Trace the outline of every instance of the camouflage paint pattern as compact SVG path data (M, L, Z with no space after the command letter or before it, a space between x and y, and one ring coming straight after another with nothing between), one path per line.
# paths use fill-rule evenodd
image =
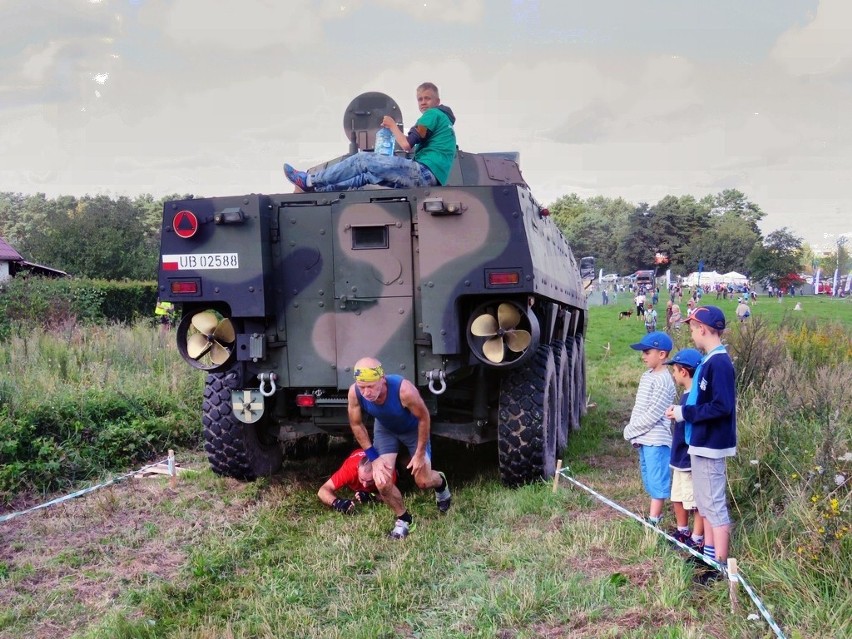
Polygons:
M525 307L557 308L572 318L570 333L584 328L586 305L577 263L561 233L532 196L515 163L505 158L459 152L448 186L425 189L368 189L334 193L297 193L197 199L165 203L159 278L160 299L182 304L184 313L213 307L234 320L238 335L236 353L226 367L240 367L246 387L257 388L257 373L275 372L281 393L316 392L342 397L352 380L352 364L363 355L379 357L388 373L399 373L425 387L427 371L443 370L448 374L478 364L470 354L465 334L472 309L483 301L512 299ZM198 232L185 240L174 229L174 219L185 210L198 218ZM518 284L493 286L488 284L488 273L508 270L520 273ZM196 282L199 290L193 294L173 292L173 283ZM263 342L263 357L252 357L245 344ZM231 261L236 253L239 267L216 268L218 261ZM542 339L560 339L545 327ZM176 269L174 255L181 258Z

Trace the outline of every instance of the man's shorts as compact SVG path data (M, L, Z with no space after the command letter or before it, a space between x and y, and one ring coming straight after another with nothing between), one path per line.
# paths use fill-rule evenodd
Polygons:
M672 477L671 502L680 502L685 510L694 510L696 506L694 496L692 476L691 471L672 469Z
M409 452L409 454L413 456L417 448L418 436L418 428L402 433L397 433L386 428L377 420L375 420L373 430L373 446L380 455L399 452L399 443L405 445ZM431 449L430 442L427 442L426 451L426 456L431 462Z
M655 446L641 445L638 450L642 480L646 491L652 499L664 499L669 498L671 489L671 470L669 464L671 456L670 446Z
M715 459L691 455L693 487L696 506L700 514L707 519L711 526L718 527L731 524L726 499L727 477L726 472L726 458Z

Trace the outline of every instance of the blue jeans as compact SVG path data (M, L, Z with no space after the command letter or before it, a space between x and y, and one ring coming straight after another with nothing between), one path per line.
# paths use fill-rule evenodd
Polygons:
M359 188L369 184L400 188L424 187L437 185L437 180L429 169L423 164L403 157L382 155L371 152L359 152L325 169L311 174L311 183L315 191L334 191Z

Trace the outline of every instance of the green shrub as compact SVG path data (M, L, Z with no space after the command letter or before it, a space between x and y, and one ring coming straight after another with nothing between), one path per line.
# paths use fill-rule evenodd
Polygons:
M0 339L7 339L13 330L26 331L34 327L50 328L54 329L76 325L108 321L127 323L142 318L151 318L157 299L156 283L150 282L125 282L64 278L49 278L21 275L3 284L0 290Z

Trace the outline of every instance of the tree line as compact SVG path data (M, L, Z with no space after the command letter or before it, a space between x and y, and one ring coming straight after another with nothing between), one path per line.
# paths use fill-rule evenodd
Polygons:
M731 189L696 200L691 194L678 197L667 195L655 204L634 205L621 198L593 197L583 200L575 194L563 195L548 207L551 215L571 244L576 257L595 256L598 269L623 274L654 267L658 254L675 274L685 275L697 269L701 260L706 270L742 272L755 280L767 280L776 284L789 274L818 263L809 248L786 227L763 236L757 224L766 214L740 191ZM131 198L100 195L46 197L42 194L27 195L0 191L0 235L28 260L81 277L112 280L154 280L156 276L163 205L164 201L189 197L174 194L156 200L150 193ZM849 259L845 246L838 244L839 255L823 259L823 270L833 272L835 262L844 269Z
M2 192L0 196L0 235L28 261L64 271L76 277L112 280L156 280L163 202L187 196L172 195L157 199L148 194L130 198L122 196L114 198L105 195L67 196L48 198L43 194L26 195L18 193Z
M571 244L575 256L595 256L597 267L607 272L626 274L642 269L671 268L674 274L684 275L698 270L702 261L705 269L721 272L739 271L757 281L765 280L773 284L785 283L785 278L811 268L814 264L832 272L838 255L817 260L812 251L802 240L785 227L763 236L757 224L766 214L743 193L732 188L697 200L691 194L678 197L667 195L654 205L641 203L637 206L621 198L593 197L583 200L575 194L562 196L548 207L551 215ZM841 267L848 263L848 256L843 245L839 245Z

